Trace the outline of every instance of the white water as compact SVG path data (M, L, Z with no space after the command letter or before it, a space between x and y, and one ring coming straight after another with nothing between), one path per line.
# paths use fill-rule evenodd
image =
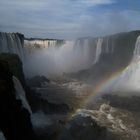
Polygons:
M102 52L102 48L103 38L98 38L97 44L96 48L95 59L93 64L96 64L99 60L100 56Z
M133 95L140 91L140 36L138 36L135 44L135 48L133 53L133 57L131 62L117 78L116 76L116 80L115 78L111 85L108 86L110 87L106 87L107 91L112 91L110 90L117 91L128 91L123 93L125 94L123 94L121 92L121 95L128 95L130 94ZM128 94L128 92L129 92L131 93ZM137 92L132 92L135 91ZM119 92L117 92L118 93L119 95Z
M30 113L31 115L32 113L32 112L29 104L26 98L25 92L19 80L14 76L13 75L14 88L15 86L16 94L16 99L21 100L23 107L25 107Z
M24 41L25 45L25 47L30 48L28 49L36 48L37 48L37 47L41 49L42 48L55 47L57 44L57 40L51 40L47 39L49 40L45 39L47 40L26 40Z
M7 53L11 53L18 54L21 59L24 60L24 52L23 45L18 35L19 34L13 33L0 33L0 53L4 52Z
M73 116L74 117L79 116L79 115L85 118L87 118L89 117L97 122L100 126L104 126L110 130L112 131L110 132L116 132L114 133L119 134L120 138L123 137L126 139L139 139L140 136L139 131L137 127L137 122L133 119L133 115L129 112L117 109L118 108L111 107L110 105L103 103L105 104L100 105L100 106L99 110L95 110L79 109L76 112ZM81 122L80 122L81 124L83 123ZM78 119L77 120L78 122Z
M107 38L106 49L106 53L113 53L114 51L114 42L112 38L111 40L108 36Z
M133 53L133 61L139 60L138 61L140 60L140 37L139 35L136 41L135 48L135 49Z
M140 91L140 36L139 36L136 41L134 53L133 51L133 57L132 62L129 67L130 68L127 68L131 70L128 84L129 86L130 87L135 90L138 91Z

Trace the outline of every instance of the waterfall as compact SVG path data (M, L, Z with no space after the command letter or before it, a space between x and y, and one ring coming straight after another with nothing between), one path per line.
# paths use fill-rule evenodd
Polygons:
M113 38L109 37L106 37L103 39L104 43L104 47L103 45L104 50L103 53L108 53L106 54L110 53L113 53L114 52L114 48L115 44L114 46L115 43Z
M133 61L139 60L140 58L140 37L139 35L136 41L135 48L133 54Z
M96 44L96 49L95 58L93 64L97 63L99 60L100 56L102 52L102 48L103 38L98 38L97 45Z
M79 65L84 65L83 66L84 69L89 68L92 64L94 57L93 59L94 55L94 51L93 53L92 48L93 48L90 44L90 40L91 42L90 38L82 38L84 39L79 39L75 41L73 49L74 49L74 54L77 56L79 56L79 63L80 61ZM80 67L82 66L78 66Z
M117 90L126 91L140 91L140 36L138 36L135 44L135 48L133 52L133 56L131 62L123 71L113 82L111 86L111 87L112 88L107 90L119 91Z
M131 72L130 76L129 81L136 90L140 90L140 36L138 36L135 44L135 48L133 54L132 63L131 61L132 65L131 63L132 66L130 66Z
M88 67L90 60L89 61L90 56L89 42L89 40L87 37L86 39L80 40L76 47L79 48L77 50L77 54L81 55L81 58L83 62L83 64L87 64Z
M83 50L83 57L85 58L85 62L87 62L88 64L90 51L89 48L89 39L85 39L84 41Z
M50 39L46 40L48 39L44 40L39 40L33 39L35 40L25 40L25 47L29 47L30 49L30 47L37 48L44 48L53 47L57 46L57 40L48 40Z
M0 35L0 53L4 53L3 52L7 53L11 53L18 54L19 57L23 60L24 60L24 55L23 42L20 37L21 35L17 33L5 33L1 32Z
M30 113L31 115L32 113L29 103L28 105L28 102L26 98L25 92L19 80L14 76L13 77L13 81L16 92L16 99L17 99L21 100L23 107L27 109Z

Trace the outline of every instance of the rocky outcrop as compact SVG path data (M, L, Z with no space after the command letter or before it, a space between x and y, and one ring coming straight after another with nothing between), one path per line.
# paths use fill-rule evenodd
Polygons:
M42 110L42 112L44 112L46 114L66 114L70 112L71 111L73 110L68 106L68 105L64 103L65 104L57 104L49 102L47 99L43 99L43 98L37 95L41 95L39 94L34 90L29 89L28 91L27 98L30 104L32 111L35 112Z
M31 78L26 79L26 82L29 88L28 87L27 94L27 98L30 104L33 111L34 112L36 112L42 110L44 113L49 114L65 114L73 110L65 103L52 103L47 99L42 97L40 91L36 90L39 89L46 89L46 91L45 90L44 94L48 94L49 90L47 90L49 88L49 86L53 85L51 80L50 80L44 76L36 76ZM56 91L54 92L58 92L59 90L57 86L50 87L52 89L54 88L55 89L56 87ZM55 96L55 94L51 91L52 96L56 97Z
M34 139L34 135L31 122L30 115L30 114L27 109L23 107L21 100L18 100L16 97L16 92L15 87L13 81L13 75L11 71L11 69L12 67L9 68L9 64L8 62L4 60L0 60L0 113L1 111L0 120L0 128L4 135L7 140L17 140ZM14 73L16 70L16 69L12 69L15 70ZM14 65L13 66L14 68Z
M40 86L45 85L45 83L50 83L50 80L44 76L36 76L34 77L33 77L29 79L26 80L28 85L31 87L42 87Z
M23 66L21 61L19 57L17 56L19 55L7 53L1 53L0 56L0 60L2 60L6 62L7 62L7 63L9 67L9 69L13 75L17 77L20 81L22 84L24 88L25 86L25 79L23 71Z

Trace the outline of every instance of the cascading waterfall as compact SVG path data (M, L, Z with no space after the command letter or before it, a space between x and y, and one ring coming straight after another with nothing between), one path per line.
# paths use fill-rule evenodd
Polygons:
M104 45L102 46L103 48L102 52L103 51L102 53L107 53L107 54L115 52L114 51L114 45L115 47L113 38L108 37L104 37L106 38L103 38Z
M16 99L17 99L21 100L23 107L27 109L30 113L31 115L32 113L32 112L29 104L26 98L24 89L23 88L19 80L14 76L13 77L13 81L16 93Z
M82 65L85 65L85 68L89 68L89 67L97 62L100 56L102 47L102 40L104 39L93 40L95 39L89 38L82 38L84 39L79 39L75 41L74 45L73 49L74 47L74 51L75 55L79 55L80 56L81 54Z
M96 46L91 46L95 48L94 52L92 53L94 54L90 54L94 56L93 59L93 65L99 62L100 58L102 54L109 54L107 55L115 53L114 52L114 40L109 38L110 37L105 38L100 38L96 39Z
M111 88L107 89L108 90L119 91L117 90L126 91L140 91L140 36L138 36L135 44L135 48L133 52L133 55L131 63L127 66L124 70L113 82Z
M77 44L79 46L75 46L74 41L65 41L65 44L61 45L61 47L53 47L38 49L34 49L34 51L28 55L28 60L26 64L26 73L29 73L29 76L32 72L33 76L36 73L41 75L42 74L49 76L52 75L60 75L64 73L78 71L86 68L89 67L89 61L88 63L89 57L89 52L87 44L88 44L88 41L85 42L82 47ZM40 63L37 63L38 62Z
M130 79L129 77L130 80L129 81L133 87L134 88L136 89L134 90L140 90L140 86L139 88L140 82L140 74L139 76L140 72L140 36L138 36L136 41L135 48L133 53L132 66L130 66L131 72Z
M38 48L42 48L55 47L57 44L57 40L51 40L47 39L49 40L25 40L25 48L26 46L29 47Z
M95 58L93 64L96 64L99 60L100 56L102 52L102 48L103 38L98 38L96 49Z
M73 44L75 44L74 47L73 46L75 53L74 51L75 55L79 55L81 57L78 57L82 60L83 64L82 62L83 65L88 64L85 66L89 67L91 63L90 62L90 51L89 40L87 37L86 39L82 39L78 40Z
M133 54L133 61L140 60L140 37L139 35L136 41L135 48Z
M114 41L109 39L109 37L105 38L100 38L96 39L92 38L86 38L78 39L75 41L67 41L59 47L55 46L56 42L52 42L53 46L47 46L51 43L47 43L54 40L35 40L25 40L25 47L28 53L28 60L27 64L29 68L27 73L31 73L35 71L39 74L44 74L44 71L50 75L55 74L59 74L72 72L76 72L80 70L86 69L99 62L100 58L101 57L103 53L113 53L114 47L113 42ZM33 64L37 62L39 62L38 66L36 68L36 63L35 65ZM38 45L40 44L41 45L38 50L37 43ZM43 66L43 69L45 66L46 70L41 70ZM44 42L46 42L46 47L44 47ZM46 59L45 63L41 63L45 61ZM109 40L108 41L108 42L105 41ZM107 52L106 50L107 47Z
M19 34L15 33L2 33L1 31L0 36L0 53L4 53L3 52L7 53L11 53L18 54L19 57L23 60L24 60L24 53L23 44L24 46L23 42L19 36Z

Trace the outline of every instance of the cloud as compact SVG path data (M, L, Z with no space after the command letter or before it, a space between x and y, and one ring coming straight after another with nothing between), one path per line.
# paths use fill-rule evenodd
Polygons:
M109 4L115 3L115 1L111 0L81 0L81 3L86 4L90 5L88 4L92 5L96 5ZM79 1L80 3L80 0Z
M88 36L89 35L94 36L98 36L115 33L119 32L123 32L127 31L140 29L140 21L139 17L140 13L139 11L133 11L125 10L123 11L118 11L117 13L114 11L111 12L109 11L102 14L98 13L95 13L91 15L85 15L81 16L79 23L81 23L81 29L84 33L84 36Z
M130 29L139 28L140 21L139 20L140 11L129 11L125 8L123 11L115 12L109 9L105 9L105 7L113 4L114 6L117 2L117 0L60 0L62 1L54 0L0 0L0 31L17 32L23 32L26 36L33 37L39 37L62 38L73 38L83 36L95 35L99 35L105 33L110 33L120 31L125 29L126 30ZM135 22L134 24L133 19ZM124 25L124 29L123 26L121 26Z

